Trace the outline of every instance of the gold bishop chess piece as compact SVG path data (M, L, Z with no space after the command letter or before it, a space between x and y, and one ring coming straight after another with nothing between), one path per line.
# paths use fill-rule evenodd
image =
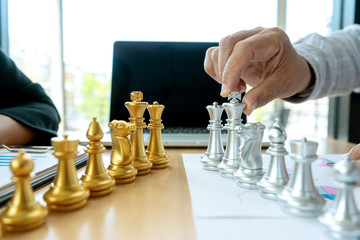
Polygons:
M116 184L130 183L134 181L137 174L137 169L132 165L133 159L130 142L127 136L135 133L136 126L134 124L123 121L113 120L109 125L111 134L112 142L112 150L110 164L108 168L109 173L114 179L115 177Z
M70 211L81 208L86 205L90 193L89 189L83 187L80 183L77 177L75 165L74 160L78 153L77 148L78 148L79 140L72 140L68 139L68 135L64 135L63 138L56 137L51 139L51 142L54 149L53 155L59 160L57 172L54 182L51 186L49 190L44 194L43 198L47 204L48 209L54 211Z
M150 136L149 145L146 152L149 160L153 164L152 168L155 169L167 168L169 163L169 157L165 151L161 134L161 130L165 127L162 123L161 116L165 106L160 104L156 100L153 105L149 105L147 109L148 109L150 116L150 123L147 128L150 129Z
M46 208L35 201L32 189L30 185L30 174L34 167L34 162L30 157L26 156L24 151L19 151L18 156L13 159L10 164L10 168L14 175L13 179L16 183L16 188L13 196L6 208L2 213L0 217L4 230L11 231L24 231L28 230L33 229L44 224L48 211Z
M107 150L100 141L104 135L99 123L97 121L95 116L90 124L86 136L90 141L85 152L88 153L88 161L86 169L84 174L81 178L82 182L82 185L90 190L90 197L95 197L104 196L110 194L113 190L113 186L115 185L115 181L109 174L106 170L103 163L102 154Z
M140 91L133 91L130 95L132 102L126 102L125 105L128 110L130 115L129 119L131 123L135 124L136 128L135 134L131 135L130 139L132 146L133 161L133 165L138 171L137 175L144 175L149 174L151 170L152 164L148 159L145 150L143 135L143 129L147 126L144 120L143 116L148 104L147 102L142 102L143 97L143 93Z

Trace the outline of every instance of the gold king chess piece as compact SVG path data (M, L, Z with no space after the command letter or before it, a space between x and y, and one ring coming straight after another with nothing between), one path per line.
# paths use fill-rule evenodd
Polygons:
M128 110L130 115L129 119L131 123L135 124L136 128L135 134L131 135L130 139L132 146L133 161L133 165L138 171L137 175L144 175L149 174L151 170L152 164L147 158L145 151L144 141L143 136L143 130L146 126L143 116L148 104L147 102L140 102L143 98L143 93L140 91L133 91L130 95L132 102L126 102L125 105Z
M132 165L133 159L130 142L127 136L135 133L136 126L134 124L123 121L113 120L109 125L111 134L112 142L112 147L111 160L108 169L109 174L114 178L117 184L129 183L134 181L137 174L137 169Z
M111 193L115 184L115 180L109 175L104 166L103 162L102 155L106 150L100 140L102 139L104 135L99 123L97 121L95 116L90 124L86 136L90 141L85 152L89 155L86 169L85 174L81 177L82 185L90 190L90 197L95 197L104 196Z
M24 151L19 151L19 155L11 161L10 168L14 175L13 179L16 183L16 188L13 196L5 210L2 213L0 217L4 230L11 231L23 231L33 229L43 224L49 211L46 208L35 201L30 183L30 173L34 167L34 163L31 158L26 156Z
M51 142L54 149L53 155L59 160L57 172L54 182L51 186L49 190L45 193L43 197L46 203L49 210L56 211L71 211L83 207L87 202L90 193L89 189L83 187L80 183L77 177L75 165L74 160L78 153L77 148L78 148L79 140L72 140L68 139L68 135L64 135L62 139L57 137L51 139Z
M161 122L161 116L165 106L160 104L156 100L153 105L149 105L147 109L148 109L150 116L150 123L147 128L150 129L150 136L149 145L147 149L146 153L148 157L149 161L151 161L153 165L152 168L159 169L168 167L169 159L168 155L165 151L162 139L161 130L165 127Z

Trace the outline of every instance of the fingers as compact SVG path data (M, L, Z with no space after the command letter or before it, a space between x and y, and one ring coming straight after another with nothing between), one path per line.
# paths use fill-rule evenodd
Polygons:
M353 160L360 160L360 144L357 145L350 150L349 155L350 153L350 158Z
M221 81L218 77L215 71L215 68L213 59L213 55L217 54L216 53L212 53L218 48L216 47L211 47L206 51L204 63L204 69L207 74L219 83L221 83ZM217 69L217 66L216 67Z

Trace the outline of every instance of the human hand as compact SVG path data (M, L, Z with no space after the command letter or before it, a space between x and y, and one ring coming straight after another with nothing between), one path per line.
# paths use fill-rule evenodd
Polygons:
M350 159L354 161L354 162L358 167L360 170L360 144L357 145L351 149L349 153L350 157ZM359 178L358 184L360 185L360 180Z
M220 42L218 47L209 48L206 53L204 64L205 71L215 80L222 84L221 95L225 98L230 92L237 91L242 92L246 90L246 84L254 87L247 92L243 100L246 105L244 113L249 115L257 108L265 105L274 99L279 98L287 98L306 89L311 84L311 75L309 67L306 61L301 56L297 54L285 32L278 28L265 29L260 27L250 30L240 31L224 38Z

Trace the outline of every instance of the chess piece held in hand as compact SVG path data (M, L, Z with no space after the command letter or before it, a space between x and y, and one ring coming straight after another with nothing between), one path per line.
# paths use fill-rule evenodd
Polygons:
M64 135L63 138L55 137L50 140L54 149L53 155L59 160L58 166L57 173L55 177L54 183L52 183L49 190L44 194L43 198L46 203L49 210L54 211L71 211L85 206L90 193L89 189L83 187L80 183L77 177L75 165L74 160L78 153L77 148L78 148L79 140L74 140L68 139L68 135Z
M97 121L95 116L91 122L86 135L90 141L85 152L88 153L88 160L85 172L81 177L82 185L90 190L90 197L95 197L104 196L110 194L113 190L113 186L115 185L115 181L107 172L104 166L103 161L102 155L106 150L100 141L104 135L99 123Z
M126 102L125 105L129 112L130 116L129 120L136 126L135 134L131 134L130 140L132 147L133 161L133 165L138 171L137 175L144 175L149 174L151 170L152 164L148 159L145 150L143 130L147 125L145 124L143 116L148 104L147 102L142 102L143 97L143 93L140 91L133 91L130 95L132 102Z
M285 162L285 157L288 153L284 147L286 139L286 134L285 129L281 123L279 118L277 118L274 123L271 127L269 134L270 146L266 152L270 157L270 161L267 170L261 180L257 183L257 187L259 191L260 195L268 199L275 200L277 199L277 194L285 187L289 180L289 178L286 167Z
M149 105L147 108L149 112L150 116L150 123L147 128L150 129L150 136L149 145L146 151L147 156L149 161L153 164L152 168L155 169L167 168L169 163L169 158L164 148L161 133L161 129L165 128L161 121L161 116L165 106L155 101L153 105Z
M335 200L323 214L319 216L319 220L325 233L334 239L360 239L360 213L355 202L353 190L357 187L359 178L359 170L355 163L351 161L348 153L345 157L335 164L334 168L335 180L339 188Z
M24 231L32 229L42 225L45 221L48 211L47 209L35 201L32 189L30 185L30 174L34 167L34 162L30 157L26 156L24 151L19 151L19 155L12 160L10 164L10 168L14 175L13 179L16 183L16 188L13 196L6 208L2 213L0 217L1 222L3 226L4 230L11 231Z
M209 124L207 128L210 132L208 146L204 156L201 159L204 169L209 170L218 171L218 166L222 160L224 153L224 149L221 137L221 131L223 127L221 123L221 116L224 109L222 105L218 105L218 103L214 101L213 105L208 105L206 108L210 116Z
M137 169L132 165L133 159L130 142L127 135L131 134L131 135L135 133L136 126L134 124L123 121L113 120L109 125L111 134L112 142L112 150L110 164L108 167L108 171L110 175L114 178L117 184L129 183L134 181L137 174Z

